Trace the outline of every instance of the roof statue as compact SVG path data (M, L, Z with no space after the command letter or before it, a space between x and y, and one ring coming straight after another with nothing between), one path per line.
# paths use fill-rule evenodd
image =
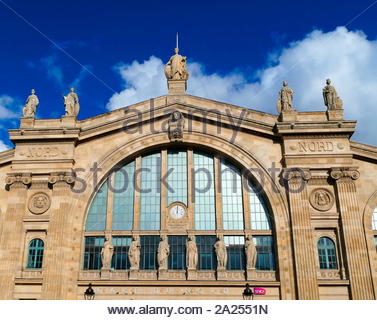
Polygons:
M288 87L288 83L287 81L283 81L283 86L279 92L279 97L277 101L277 110L279 114L282 112L286 111L290 111L294 110L292 103L293 97L293 91L292 89Z
M178 41L178 35L177 33L176 48L174 49L175 53L171 58L170 58L165 67L165 74L167 79L170 80L187 80L189 76L189 74L186 67L186 57L179 54Z
M70 116L77 117L77 116L79 112L79 107L80 109L78 95L74 92L74 88L70 88L70 93L66 96L63 95L64 100L65 110L66 116Z
M331 80L327 78L326 83L327 85L323 88L323 92L324 104L327 106L328 110L341 110L343 105L343 102L337 94L335 87L331 85Z
M31 95L29 95L23 108L23 116L29 118L34 118L35 116L36 111L37 107L39 104L39 100L37 96L35 95L35 91L33 88L31 91Z

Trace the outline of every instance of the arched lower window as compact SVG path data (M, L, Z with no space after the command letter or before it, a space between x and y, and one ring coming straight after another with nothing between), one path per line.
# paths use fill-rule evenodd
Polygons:
M43 240L39 239L33 239L29 244L28 253L28 257L27 268L30 269L38 269L42 268L44 249L44 244Z
M337 269L337 262L336 251L334 241L327 237L321 237L318 241L317 245L318 249L318 253L319 259L320 269Z

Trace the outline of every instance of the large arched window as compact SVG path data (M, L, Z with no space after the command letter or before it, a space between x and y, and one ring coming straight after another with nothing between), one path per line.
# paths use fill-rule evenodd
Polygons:
M115 270L129 270L128 252L134 232L140 235L140 270L154 270L158 268L156 255L161 233L167 233L170 250L168 268L172 270L182 270L186 268L186 246L188 230L195 236L198 253L198 270L216 270L216 260L214 245L219 234L223 234L228 254L227 270L244 270L246 261L244 246L246 235L252 235L258 253L256 265L256 270L275 270L274 242L272 228L272 215L264 195L250 179L243 173L242 169L231 161L201 150L181 149L167 149L139 156L132 160L115 168L99 187L92 201L88 211L85 228L85 236L84 269L101 269L101 250L104 243L105 235L110 235L114 251L111 267Z
M39 239L34 239L30 241L28 249L28 255L27 268L30 269L40 269L42 268L43 260L44 248L44 244L43 240Z
M318 249L318 252L320 269L337 269L337 263L336 250L334 242L330 238L326 237L321 237L318 241L317 245Z

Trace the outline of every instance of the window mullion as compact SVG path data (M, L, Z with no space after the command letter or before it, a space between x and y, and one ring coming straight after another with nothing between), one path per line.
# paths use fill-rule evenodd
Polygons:
M141 158L140 156L135 159L135 171L134 178L131 183L134 183L134 213L133 226L133 230L139 230L140 212L140 198L141 178L141 170L140 172L141 166Z
M246 186L248 186L248 183L247 178L243 175L241 176L242 186L243 205L244 223L244 227L245 231L250 231L251 229L250 209L250 198L249 193Z
M216 228L219 232L223 230L222 211L222 204L221 183L221 173L220 158L217 154L214 158L214 181L210 183L214 183L215 190L216 204Z
M107 200L106 219L106 234L110 234L112 229L112 223L113 207L113 203L114 195L113 191L115 184L115 173L113 172L109 175L108 180L107 188L108 186Z
M160 224L161 230L166 230L166 220L167 200L167 190L166 185L167 181L162 181L161 179L160 184L160 193L161 191L160 197L161 195L160 204ZM164 149L161 152L161 178L166 177L167 169L167 151L168 150Z
M192 178L194 170L193 157L193 151L194 150L190 149L187 152L187 163L188 169L187 174L188 184L187 182L188 194L187 202L188 208L187 206L189 221L189 229L194 230L195 228L195 218L194 214L195 210L194 211L195 202L193 198L194 194L193 177Z

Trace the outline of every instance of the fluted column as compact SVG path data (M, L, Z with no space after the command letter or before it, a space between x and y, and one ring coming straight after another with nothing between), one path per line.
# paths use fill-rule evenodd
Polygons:
M0 299L13 299L14 283L14 279L17 267L20 265L20 253L24 244L21 240L23 235L23 216L25 215L26 209L27 189L31 182L31 176L26 174L11 174L6 179L6 187L9 191L8 200L8 205L2 221L2 232L0 236L0 286Z
M306 169L286 169L284 176L289 197L291 223L292 227L293 241L297 287L297 293L298 299L312 300L313 299L319 299L319 293L317 279L315 253L313 245L313 229L311 225L309 209L309 202L307 188L307 183L310 178L310 172Z
M346 251L346 258L352 299L374 299L371 274L367 246L363 229L363 218L358 203L356 186L354 181L358 179L360 175L356 168L332 168L330 175L335 180L335 184L341 218L341 227L343 231L343 239Z
M47 242L44 261L44 280L42 290L42 299L74 299L76 296L74 289L76 285L77 276L74 271L77 269L75 259L77 254L79 254L73 245L74 229L74 219L71 208L72 196L71 186L74 181L73 177L66 173L61 173L57 174L52 174L49 179L49 183L53 186L52 201L48 234L46 241Z

